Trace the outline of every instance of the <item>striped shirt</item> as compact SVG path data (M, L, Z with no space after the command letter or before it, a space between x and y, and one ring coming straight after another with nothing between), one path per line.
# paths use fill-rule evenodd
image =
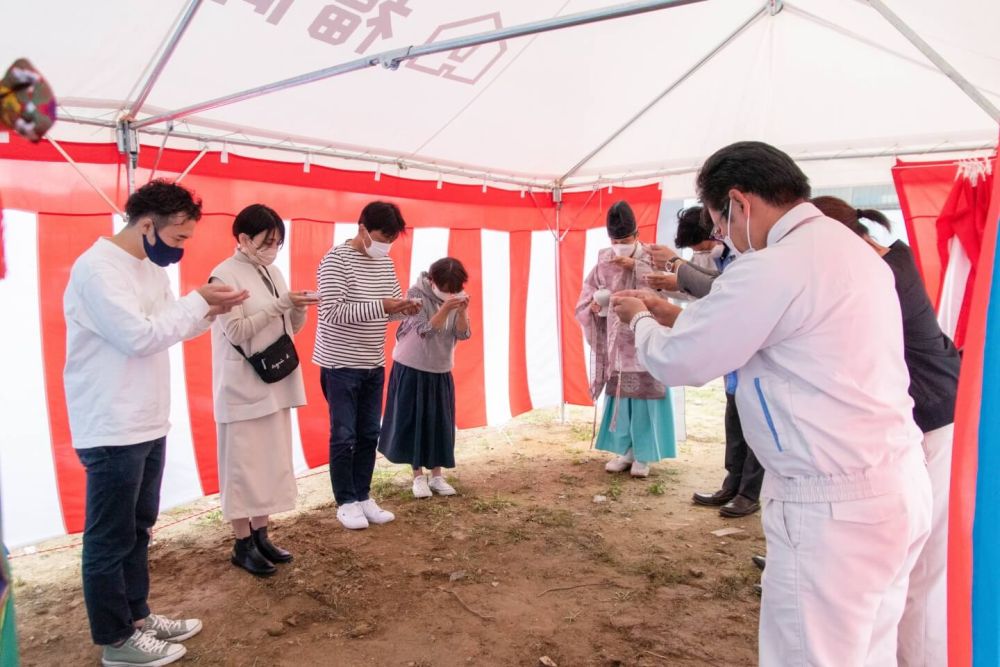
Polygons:
M382 299L402 297L392 258L371 258L346 243L331 249L322 260L317 271L318 287L321 297L315 347L312 359L316 365L328 368L377 368L385 365L385 337L389 318L382 305Z

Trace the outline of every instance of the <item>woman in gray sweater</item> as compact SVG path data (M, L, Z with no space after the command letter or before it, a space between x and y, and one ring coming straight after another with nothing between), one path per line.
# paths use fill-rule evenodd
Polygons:
M378 449L392 463L412 465L414 475L413 493L416 498L428 498L435 492L441 495L455 495L455 489L444 480L442 468L454 468L455 420L455 394L452 373L455 343L470 338L471 332L467 311L469 297L462 291L469 276L458 259L447 257L433 263L408 291L407 298L421 302L421 310L403 321L397 333L397 343L393 351L394 363L390 375L386 408ZM424 474L424 467L433 470L430 482Z

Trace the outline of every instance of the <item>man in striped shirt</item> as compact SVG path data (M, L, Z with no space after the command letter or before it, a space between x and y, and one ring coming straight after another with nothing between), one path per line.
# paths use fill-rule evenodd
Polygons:
M368 204L360 214L358 236L328 251L318 267L318 284L321 300L313 362L321 367L321 382L330 413L330 476L338 508L337 518L348 529L364 529L371 523L382 524L394 520L393 514L380 508L369 495L381 422L385 358L385 339L388 321L416 313L421 305L403 299L392 259L388 255L392 243L405 229L405 222L397 205L377 201Z

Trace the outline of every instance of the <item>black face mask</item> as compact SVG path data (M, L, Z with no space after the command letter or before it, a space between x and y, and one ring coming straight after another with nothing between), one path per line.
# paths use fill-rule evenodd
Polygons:
M143 244L147 257L155 264L162 267L166 267L172 264L180 261L184 253L183 248L177 248L168 245L162 240L154 226L155 243L150 243L144 234L143 237Z

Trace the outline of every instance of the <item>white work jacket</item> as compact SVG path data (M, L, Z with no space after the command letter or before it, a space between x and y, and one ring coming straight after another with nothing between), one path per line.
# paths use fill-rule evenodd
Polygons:
M670 329L647 317L636 324L636 341L640 359L653 376L670 386L700 385L738 368L737 404L744 434L767 473L761 496L791 502L835 502L895 493L905 485L905 457L921 456L921 434L912 417L913 402L908 392L909 377L903 354L902 318L890 268L857 236L838 221L827 218L812 204L803 203L788 211L769 232L766 249L742 255L716 280L709 295L687 307Z

